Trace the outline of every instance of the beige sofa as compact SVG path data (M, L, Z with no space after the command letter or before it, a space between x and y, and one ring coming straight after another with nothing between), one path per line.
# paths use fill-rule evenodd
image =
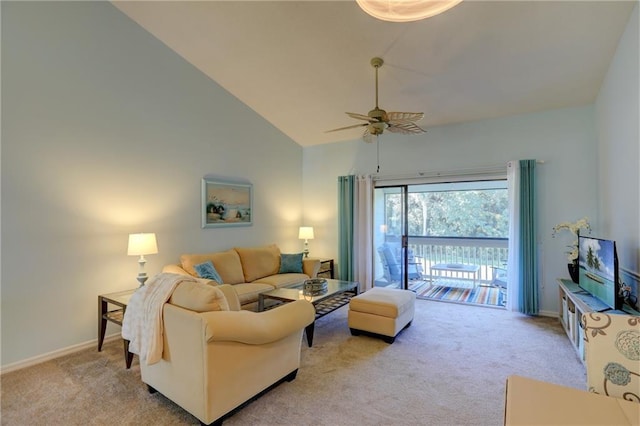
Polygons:
M294 379L300 364L300 353L303 328L314 321L315 311L311 303L301 300L286 304L276 309L258 313L242 310L233 287L229 285L208 285L201 282L187 281L178 285L167 303L163 304L163 358L155 364L140 363L142 381L147 384L151 393L158 391L206 424L220 425L222 421L249 400L285 380L290 381Z
M236 290L242 309L249 310L256 310L259 293L302 282L307 279L316 277L320 267L319 259L304 258L301 273L279 273L281 264L281 252L277 245L273 244L267 246L243 248L235 248L225 251L202 254L183 254L180 258L180 264L165 265L163 272L189 275L199 277L194 266L210 260L221 278L224 284L230 284Z

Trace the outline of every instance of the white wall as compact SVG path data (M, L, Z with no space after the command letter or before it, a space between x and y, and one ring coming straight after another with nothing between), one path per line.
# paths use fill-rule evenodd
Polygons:
M160 254L148 256L148 274L158 273L164 264L177 261L180 254L276 242L285 251L302 249L296 233L301 219L301 183L302 148L190 65L107 2L2 2L2 278L2 366L97 339L97 294L137 287L137 258L126 256L127 234L133 232L156 232ZM207 174L247 179L254 184L254 226L228 229L200 229L200 179ZM108 333L120 331L118 327L109 328Z
M640 124L639 97L640 99L639 17L640 13L638 4L636 4L603 83L596 102L596 113L598 133L599 215L599 227L603 232L603 237L615 239L621 265L637 273L640 267Z

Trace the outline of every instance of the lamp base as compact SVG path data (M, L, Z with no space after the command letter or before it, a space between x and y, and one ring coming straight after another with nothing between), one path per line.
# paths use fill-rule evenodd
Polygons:
M136 278L140 285L139 287L143 287L148 279L148 277L146 273L142 273L144 274L139 274Z
M144 270L146 260L143 255L141 255L138 261L139 266L139 270L136 280L140 283L139 287L143 287L148 278L147 274Z

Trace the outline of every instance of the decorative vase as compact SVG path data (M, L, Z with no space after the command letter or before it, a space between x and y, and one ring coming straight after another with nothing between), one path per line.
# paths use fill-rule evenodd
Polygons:
M567 267L568 265L569 274L573 282L577 284L579 281L578 265L577 262L571 262L573 263L568 263Z

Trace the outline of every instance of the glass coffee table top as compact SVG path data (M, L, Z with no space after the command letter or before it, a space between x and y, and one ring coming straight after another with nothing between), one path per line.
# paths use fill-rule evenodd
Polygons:
M316 319L328 314L349 303L350 299L354 296L358 294L359 286L359 282L354 282L330 279L327 279L327 290L317 295L306 294L303 290L304 286L304 282L262 293L259 295L258 306L258 311L265 311L265 300L269 299L285 303L300 300L305 300L313 304L316 311ZM305 330L309 347L312 346L314 327L314 323L311 323ZM266 307L266 309L270 309L279 305L277 304Z
M304 282L299 283L291 286L276 289L266 292L260 294L260 299L264 299L266 298L279 300L287 302L298 300L305 300L314 304L314 305L321 301L336 295L337 294L357 290L359 284L354 282L330 279L327 279L327 289L326 291L316 295L305 294L303 290L304 286Z

